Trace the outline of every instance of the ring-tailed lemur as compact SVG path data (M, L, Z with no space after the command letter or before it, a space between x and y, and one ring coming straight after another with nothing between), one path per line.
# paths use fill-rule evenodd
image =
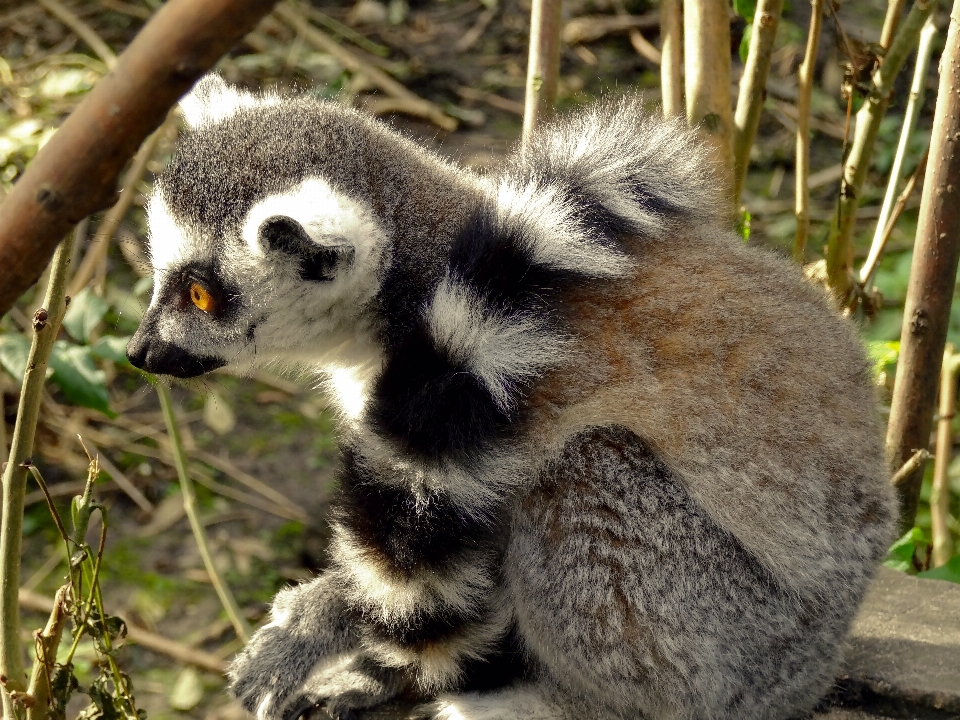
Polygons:
M776 720L806 714L834 679L845 632L892 532L893 498L884 476L874 392L854 330L789 263L742 243L727 227L717 189L691 133L677 123L647 118L636 100L595 108L548 126L497 172L483 178L448 163L359 112L314 99L253 96L209 76L183 103L190 130L157 184L148 208L155 295L127 352L134 366L186 378L226 365L290 364L322 372L338 402L343 463L333 515L329 571L276 597L271 616L231 667L232 693L261 720L290 720L316 704L338 718L400 696L420 699L424 714L443 720L569 720L590 717Z

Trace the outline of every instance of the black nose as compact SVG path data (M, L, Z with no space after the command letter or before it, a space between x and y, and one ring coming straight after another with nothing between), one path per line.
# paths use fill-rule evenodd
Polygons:
M129 342L126 349L127 358L134 367L154 374L169 375L181 378L189 378L198 376L216 369L226 364L223 360L213 357L197 356L174 344L138 331Z

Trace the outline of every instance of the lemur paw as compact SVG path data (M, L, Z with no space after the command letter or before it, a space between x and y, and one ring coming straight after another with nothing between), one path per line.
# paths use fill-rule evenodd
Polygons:
M402 692L407 681L401 671L383 667L362 653L351 653L323 661L317 664L298 691L296 700L288 703L281 715L281 720L298 720L316 707L323 709L327 715L336 720L354 720L357 711L375 706L390 700Z

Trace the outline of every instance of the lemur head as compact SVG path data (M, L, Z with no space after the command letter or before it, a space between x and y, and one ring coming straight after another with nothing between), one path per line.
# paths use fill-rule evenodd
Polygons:
M369 160L361 136L370 121L349 110L313 100L284 100L271 96L256 96L229 86L216 76L209 76L198 83L181 105L189 129L170 164L158 178L147 207L150 255L154 270L153 298L126 352L135 367L157 373L189 378L229 364L245 368L272 361L301 362L354 342L366 306L377 292L379 271L388 254L385 228L372 209L362 164Z

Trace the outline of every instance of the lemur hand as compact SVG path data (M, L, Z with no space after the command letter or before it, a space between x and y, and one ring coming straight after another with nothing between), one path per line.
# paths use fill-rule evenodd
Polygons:
M281 591L274 600L270 622L255 633L247 646L230 667L231 691L245 709L261 720L293 720L311 707L322 704L333 716L343 718L353 709L375 705L397 694L402 686L400 672L381 668L358 652L358 638L346 620L343 604L325 575L311 582Z

